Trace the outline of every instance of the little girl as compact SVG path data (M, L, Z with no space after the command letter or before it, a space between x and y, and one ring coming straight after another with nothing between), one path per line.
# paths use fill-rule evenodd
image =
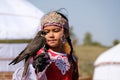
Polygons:
M46 39L47 51L44 50L44 48L42 48L36 53L37 55L37 57L33 57L33 61L30 61L30 62L27 74L25 77L22 77L23 68L19 68L18 71L17 69L13 75L13 80L78 80L79 75L78 72L78 67L76 58L72 55L73 51L73 48L71 42L69 30L69 25L67 17L65 15L58 11L52 11L47 14L44 15L41 21L41 29L45 31L47 33L45 37Z

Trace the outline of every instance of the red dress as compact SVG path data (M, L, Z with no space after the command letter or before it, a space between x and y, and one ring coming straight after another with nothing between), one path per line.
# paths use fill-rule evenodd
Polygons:
M48 53L50 57L50 61L51 63L48 68L47 68L45 72L47 79L48 80L79 80L77 78L79 77L75 76L74 79L72 79L72 74L73 76L72 71L73 71L71 67L70 66L68 59L68 55L65 53L61 53L55 52L51 50L48 50ZM40 49L37 53L37 54L41 54L43 51L43 49ZM78 75L78 68L77 70L77 73L76 74ZM76 66L76 68L77 68L79 67Z

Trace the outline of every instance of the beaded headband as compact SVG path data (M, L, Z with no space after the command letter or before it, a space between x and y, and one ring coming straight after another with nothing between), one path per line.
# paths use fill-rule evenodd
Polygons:
M44 16L41 20L41 25L42 29L47 26L52 26L52 25L61 27L65 28L69 30L69 24L67 20L58 13L55 11L53 11L49 13Z

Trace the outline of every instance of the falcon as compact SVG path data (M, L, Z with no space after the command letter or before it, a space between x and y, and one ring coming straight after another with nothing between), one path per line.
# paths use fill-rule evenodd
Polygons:
M25 59L24 67L23 76L23 78L26 74L28 69L30 59L35 56L36 56L36 52L41 48L44 47L45 48L46 43L46 39L45 38L46 32L42 31L39 31L34 38L26 47L16 58L9 63L9 65L13 64L14 65Z

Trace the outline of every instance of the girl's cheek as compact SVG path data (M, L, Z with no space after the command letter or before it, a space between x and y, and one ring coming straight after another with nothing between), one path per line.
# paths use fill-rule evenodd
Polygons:
M45 36L46 39L49 35L49 34L48 32Z
M64 34L62 32L58 35L56 35L60 37L58 38L62 38Z
M48 36L46 34L45 38L48 39Z

